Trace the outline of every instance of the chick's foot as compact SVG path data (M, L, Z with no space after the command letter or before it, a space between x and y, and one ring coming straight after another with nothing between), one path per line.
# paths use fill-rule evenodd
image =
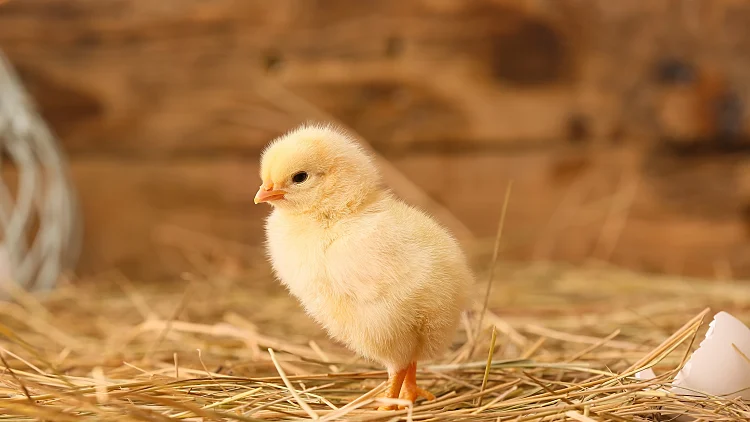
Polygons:
M402 387L400 398L408 400L414 403L419 396L429 401L435 400L435 396L428 391L419 387L416 382L416 362L412 362L407 368ZM404 409L404 406L399 406L399 409Z
M408 368L400 370L395 373L389 375L388 386L386 392L385 397L395 399L399 398L403 383L407 374ZM379 406L378 410L396 410L398 406L390 404L388 405Z

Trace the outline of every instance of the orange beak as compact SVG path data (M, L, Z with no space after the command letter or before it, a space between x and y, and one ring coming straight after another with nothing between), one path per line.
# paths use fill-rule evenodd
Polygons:
M254 201L255 204L272 201L276 200L283 199L286 192L282 190L274 190L272 184L267 186L263 184L259 189L255 196Z

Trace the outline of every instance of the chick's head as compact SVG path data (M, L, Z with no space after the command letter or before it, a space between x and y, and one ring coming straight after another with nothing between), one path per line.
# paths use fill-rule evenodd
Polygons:
M336 215L351 209L361 203L380 186L380 178L377 169L371 158L354 139L342 130L332 126L314 125L304 125L271 142L262 154L260 173L262 184L255 198L255 204L265 202L277 208L292 212L301 213L313 212L323 215Z

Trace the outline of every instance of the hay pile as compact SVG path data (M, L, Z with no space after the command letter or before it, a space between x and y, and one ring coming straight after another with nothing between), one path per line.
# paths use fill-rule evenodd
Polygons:
M436 402L419 401L413 408L391 412L374 411L387 374L381 368L362 361L328 339L272 279L263 265L240 271L204 262L197 274L176 282L157 285L135 284L113 273L82 284L63 286L48 297L40 298L16 292L17 304L0 303L3 367L0 385L0 420L106 421L231 420L243 421L308 419L335 420L513 420L642 421L669 420L676 415L689 414L703 421L749 420L750 405L718 398L676 397L661 390L700 341L713 314L723 309L746 321L750 319L749 285L649 277L609 268L524 267L498 266L483 330L476 332L479 309L468 315L452 349L442 361L421 363L418 381L438 397ZM635 379L633 373L651 365L662 377L649 383ZM485 289L481 281L477 287L478 303Z

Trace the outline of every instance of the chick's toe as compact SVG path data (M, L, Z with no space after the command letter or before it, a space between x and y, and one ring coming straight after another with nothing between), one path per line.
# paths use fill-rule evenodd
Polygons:
M408 367L403 369L389 375L388 387L385 393L385 398L399 398L402 387L408 371ZM379 406L378 410L396 410L397 408L395 405L389 404L387 405Z
M404 378L403 384L400 395L400 398L408 400L414 403L419 396L429 401L435 400L435 396L428 391L419 387L416 382L416 362L412 362L407 368L406 376ZM405 407L401 406L398 408L402 409Z

